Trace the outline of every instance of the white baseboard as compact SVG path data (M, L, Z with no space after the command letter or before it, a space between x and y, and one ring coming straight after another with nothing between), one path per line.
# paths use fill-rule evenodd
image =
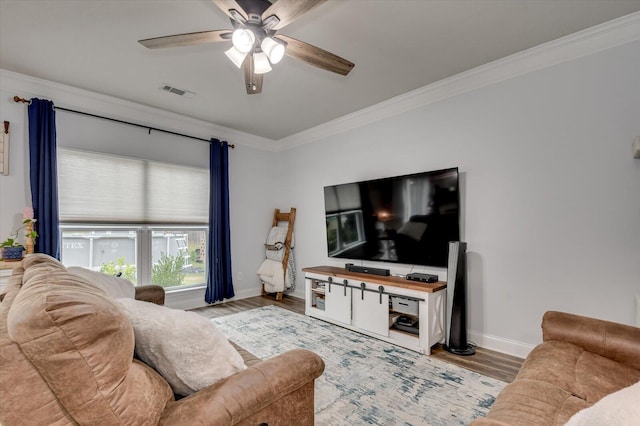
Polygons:
M530 344L481 333L470 330L468 332L468 340L478 346L487 349L522 358L526 358L531 351L536 346Z
M183 289L171 291L167 291L165 297L165 306L170 308L183 310L196 308L206 306L206 302L204 300L206 288L202 287L201 288L187 289Z

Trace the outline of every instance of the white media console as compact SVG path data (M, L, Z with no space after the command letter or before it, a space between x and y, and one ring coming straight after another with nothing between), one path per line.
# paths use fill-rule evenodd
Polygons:
M405 348L429 355L433 345L444 342L445 332L446 282L426 283L411 281L398 277L373 275L346 271L344 268L326 266L302 268L305 273L305 314L356 331Z

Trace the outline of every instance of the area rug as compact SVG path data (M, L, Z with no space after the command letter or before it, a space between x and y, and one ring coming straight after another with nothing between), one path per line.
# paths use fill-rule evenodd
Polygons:
M309 349L323 358L326 368L321 377L316 380L315 397L315 420L317 425L465 425L486 414L505 383L456 366L322 321L273 306L267 306L218 318L212 320L229 338L260 358L269 358L295 348Z

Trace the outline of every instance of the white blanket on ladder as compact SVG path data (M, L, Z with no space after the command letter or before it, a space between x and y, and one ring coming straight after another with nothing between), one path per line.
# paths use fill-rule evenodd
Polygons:
M271 228L266 243L266 258L261 265L257 272L267 292L282 292L287 289L295 289L295 264L293 247L294 245L294 238L292 234L291 248L286 270L286 277L283 269L282 262L285 252L285 243L287 232L287 228L275 226Z

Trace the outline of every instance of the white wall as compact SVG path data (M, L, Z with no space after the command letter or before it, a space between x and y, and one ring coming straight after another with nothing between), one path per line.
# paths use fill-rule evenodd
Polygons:
M28 145L24 143L28 130L26 111L22 108L13 108L14 101L7 91L0 89L0 122L10 121L9 175L5 176L0 174L0 241L5 240L11 233L15 229L21 225L23 208L32 204L29 183L29 170L24 165L28 160Z
M0 69L0 119L10 121L11 141L10 176L0 176L0 239L4 239L21 222L23 207L31 205L28 171L28 150L27 105L13 102L14 94L26 98L36 97L52 99L56 105L179 132L203 138L218 137L236 145L236 149L229 151L230 173L230 200L232 263L236 296L242 298L260 294L261 286L255 273L264 257L264 241L270 225L274 207L270 197L275 181L272 174L275 153L270 150L272 141L222 128L212 124L121 100L5 71ZM148 134L147 130L65 112L60 110L56 114L58 144L62 146L208 168L209 147L207 143L155 132ZM204 289L196 292L183 292L167 296L167 304L180 309L204 305Z
M640 161L632 158L631 143L640 131L640 42L634 42L530 73L307 144L283 151L279 159L289 172L282 176L281 203L289 202L298 208L296 231L298 265L302 267L325 264L344 265L327 258L323 211L323 186L457 166L462 173L463 239L468 242L469 264L468 312L471 341L524 356L531 346L541 340L540 325L542 314L548 310L561 310L634 325L635 313L634 295L640 294ZM392 272L408 272L408 266L368 262L372 266L391 267Z
M64 106L206 137L218 136L238 145L230 154L231 180L232 251L235 285L239 298L260 293L255 271L264 257L263 245L274 207L297 207L296 232L297 268L325 264L344 265L326 258L323 186L456 166L462 171L463 237L468 243L470 271L469 284L469 325L471 339L483 346L523 356L540 338L540 319L545 310L556 309L632 324L635 317L634 296L640 293L640 161L632 159L631 144L640 131L640 42L636 41L545 68L528 58L515 66L532 72L504 81L504 74L478 77L484 87L446 98L440 85L434 89L438 102L410 108L383 120L384 108L374 110L375 121L361 115L356 117L357 127L341 121L334 132L313 128L315 142L304 144L309 134L287 138L292 146L277 153L262 149L269 141L177 115L0 70L0 119L12 121L11 176L0 176L0 238L20 221L23 206L30 204L26 159L26 106L12 102L12 95L47 97ZM150 154L161 160L175 156L174 145L164 142L160 145L144 143L128 147L131 155ZM296 295L303 297L303 274L299 271ZM198 166L203 158L183 157L179 159ZM394 272L408 272L410 265L391 266ZM445 277L445 270L416 268ZM565 51L552 56L558 63L566 60ZM203 148L185 140L184 144L197 152ZM176 307L189 307L188 300L176 300ZM637 30L637 23L631 22L625 35ZM78 132L74 143L83 143ZM98 123L87 128L98 130Z

